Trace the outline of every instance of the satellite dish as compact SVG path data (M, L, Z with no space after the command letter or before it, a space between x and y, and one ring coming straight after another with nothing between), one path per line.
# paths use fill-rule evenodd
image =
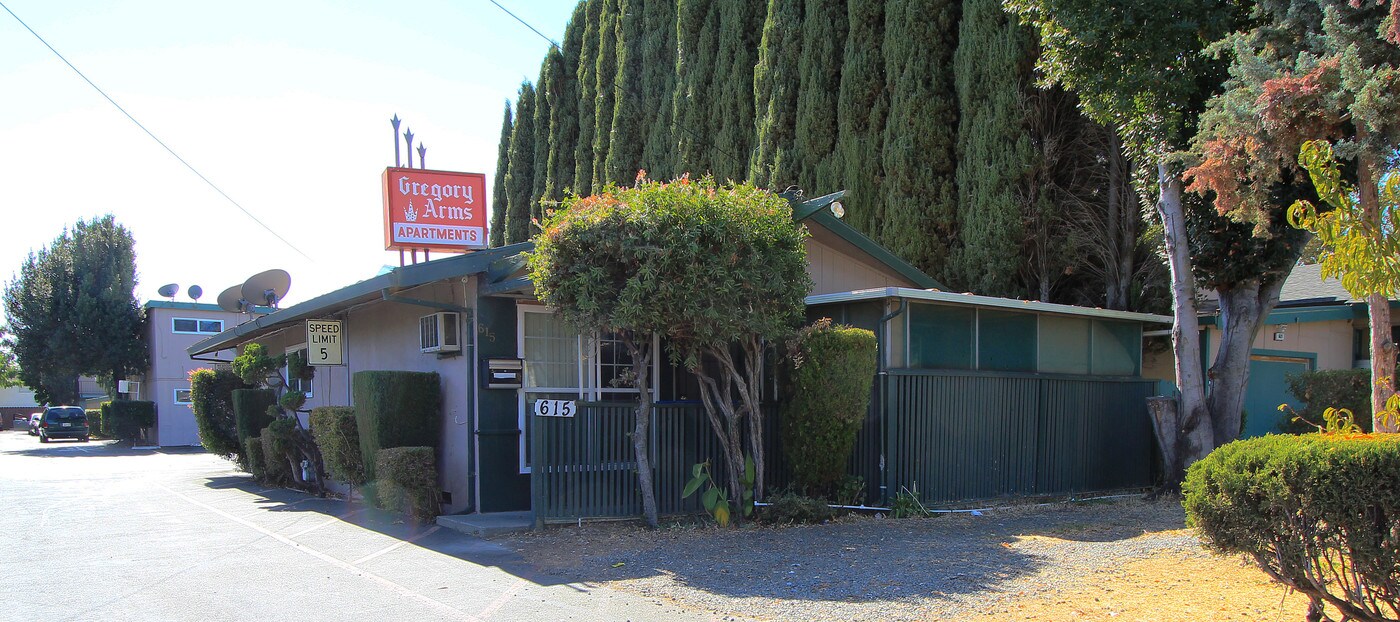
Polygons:
M203 291L201 286L197 285L192 285L186 289L187 294L192 300L197 302L202 295Z
M278 302L285 296L290 287L291 277L287 271L279 269L273 269L251 276L241 287L241 297L250 304L277 307Z
M228 288L219 294L217 298L217 303L220 308L228 312L239 313L245 311L246 301L242 299L241 292L241 286L236 285Z
M179 292L179 285L174 283L161 286L158 290L159 295L166 298L172 298Z

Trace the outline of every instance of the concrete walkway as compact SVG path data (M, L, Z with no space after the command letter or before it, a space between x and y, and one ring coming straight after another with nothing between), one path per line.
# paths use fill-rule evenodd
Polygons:
M20 432L0 432L0 503L7 519L0 535L0 575L10 579L0 620L481 620L710 620L713 615L660 601L564 581L537 573L512 550L435 525L414 526L392 515L288 491L264 489L217 457L191 452L135 451L98 444L40 443Z

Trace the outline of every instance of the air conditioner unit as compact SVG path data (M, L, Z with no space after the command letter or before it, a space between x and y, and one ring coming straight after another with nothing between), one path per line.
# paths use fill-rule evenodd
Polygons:
M118 383L118 393L132 396L139 395L141 382L137 381L121 380Z
M460 352L460 314L455 312L439 312L420 318L420 348L423 353Z

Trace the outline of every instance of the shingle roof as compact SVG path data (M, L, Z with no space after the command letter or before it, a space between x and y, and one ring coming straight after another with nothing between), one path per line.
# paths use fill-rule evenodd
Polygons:
M1321 264L1302 264L1295 266L1283 286L1280 296L1280 303L1303 300L1322 299L1330 298L1340 302L1354 301L1357 300L1348 293L1337 278L1322 279L1321 274Z

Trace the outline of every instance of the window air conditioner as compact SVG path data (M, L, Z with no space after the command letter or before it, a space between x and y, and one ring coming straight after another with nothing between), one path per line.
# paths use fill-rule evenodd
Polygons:
M118 393L133 396L139 395L141 382L137 381L121 380L118 383Z
M460 331L459 314L455 312L439 312L420 318L420 348L423 353L431 353L456 352L460 351Z

